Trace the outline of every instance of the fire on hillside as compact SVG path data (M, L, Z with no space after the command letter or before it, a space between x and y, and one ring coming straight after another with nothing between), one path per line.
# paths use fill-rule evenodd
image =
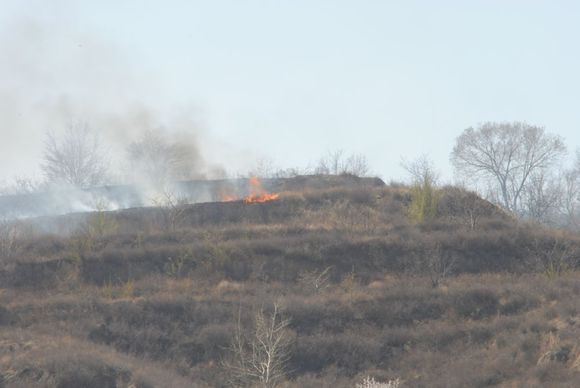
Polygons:
M279 198L279 194L275 193L269 193L265 191L262 187L261 183L257 177L251 177L249 181L250 187L250 194L244 199L244 203L254 203L265 202L275 200Z
M281 196L277 193L270 193L263 189L262 185L260 181L257 177L251 177L249 180L249 194L243 198L243 202L247 204L259 203L276 200ZM230 202L235 201L240 199L230 193L221 193L221 202Z

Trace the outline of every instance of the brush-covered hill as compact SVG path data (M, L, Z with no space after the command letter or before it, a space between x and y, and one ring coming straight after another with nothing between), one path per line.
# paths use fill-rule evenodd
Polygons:
M400 380L405 387L521 386L577 386L580 376L579 318L580 277L575 270L580 237L518 222L472 193L451 186L439 189L436 217L420 223L410 220L408 209L413 197L409 187L384 184L381 180L348 176L310 176L263 182L264 190L280 195L274 200L254 204L239 200L182 205L169 201L162 206L31 219L3 225L0 231L0 387L133 387L248 386L353 387L369 375L379 381ZM260 367L265 348L277 357L269 365L269 381ZM262 346L265 338L278 338L278 353Z

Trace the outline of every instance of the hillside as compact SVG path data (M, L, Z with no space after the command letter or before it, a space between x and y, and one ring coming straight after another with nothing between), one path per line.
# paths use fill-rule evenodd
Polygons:
M264 188L279 195L275 200L251 204L239 197L227 201L140 208L29 219L3 226L0 275L0 387L168 387L256 385L247 374L241 377L236 339L243 337L250 343L275 311L283 333L285 374L277 380L282 387L353 387L369 375L379 381L401 379L403 387L576 386L580 375L579 313L580 277L576 271L580 237L517 222L475 194L451 187L441 188L436 218L422 223L411 222L406 211L411 199L409 187L384 184L380 179L313 176L264 182Z

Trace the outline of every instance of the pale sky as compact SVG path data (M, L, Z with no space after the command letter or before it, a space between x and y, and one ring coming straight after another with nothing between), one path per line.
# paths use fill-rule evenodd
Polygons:
M366 155L374 172L386 180L402 178L401 157L409 159L428 152L447 180L453 176L448 156L460 131L484 121L526 121L563 136L572 152L580 145L580 1L491 0L447 1L330 0L92 1L0 0L0 180L17 175L37 175L43 136L48 129L58 131L71 118L80 119L99 129L113 151L120 150L146 125L194 131L207 160L233 171L251 167L257 158L268 157L281 167L305 166L330 150L340 149Z

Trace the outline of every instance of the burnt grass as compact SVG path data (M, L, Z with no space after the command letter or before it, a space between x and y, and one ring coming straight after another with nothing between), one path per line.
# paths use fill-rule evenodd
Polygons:
M449 187L442 189L437 218L420 224L410 222L405 209L410 201L409 188L347 177L342 187L335 178L331 185L310 177L306 186L296 179L283 187L280 200L248 205L241 201L190 205L178 208L141 208L101 214L79 214L18 223L23 233L10 255L3 258L0 268L0 387L154 387L227 386L231 341L239 318L242 329L251 334L253 317L261 308L269 312L275 303L290 322L287 336L291 339L284 387L353 387L368 375L381 382L401 378L404 387L578 386L580 379L580 275L572 264L559 275L549 276L537 262L538 250L554 241L565 241L571 253L580 245L578 236L517 222L473 194ZM451 273L433 286L434 271L428 259L436 254L453 263ZM318 288L311 279L326 270L324 280ZM474 229L469 220L476 204L478 217ZM95 222L107 221L95 232Z

